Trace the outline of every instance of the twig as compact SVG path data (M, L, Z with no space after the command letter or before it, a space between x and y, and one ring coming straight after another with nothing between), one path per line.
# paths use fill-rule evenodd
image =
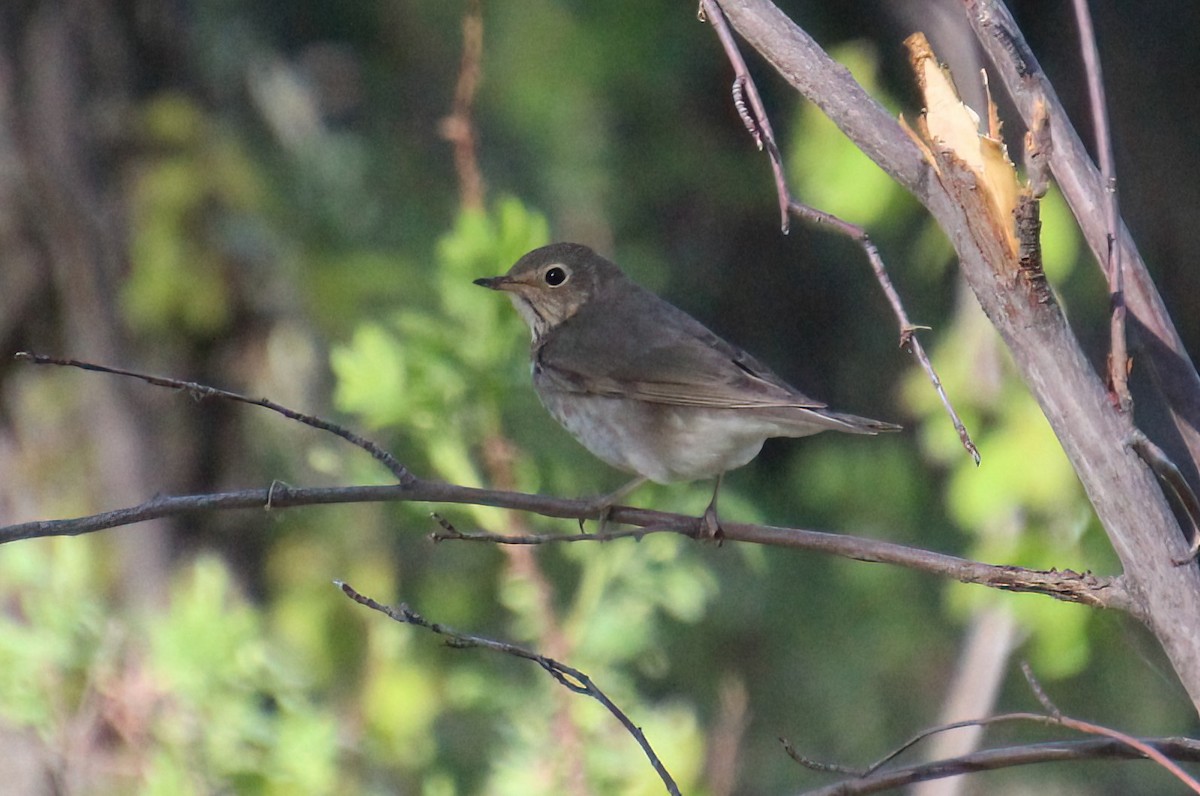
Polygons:
M446 541L469 541L518 546L533 546L550 543L589 542L605 542L629 538L639 541L648 534L662 532L679 533L675 530L667 528L636 528L589 533L583 532L575 534L519 534L480 532L460 532L436 513L432 517L443 527L443 532L436 532L429 535L430 540L436 543Z
M41 520L0 527L0 544L23 539L79 535L163 517L202 511L270 508L275 511L299 506L373 502L419 502L481 505L527 511L554 518L576 519L592 517L593 501L564 499L514 492L480 489L415 478L406 483L393 485L297 488L276 483L267 488L182 496L158 496L136 506L71 519ZM1093 607L1125 611L1144 622L1143 609L1127 590L1122 576L1105 577L1065 570L1042 570L987 564L880 540L811 530L722 521L725 541L756 544L816 552L859 561L890 564L963 582L1008 591L1040 594ZM697 538L702 521L695 517L617 505L612 511L611 521L640 527L628 536L670 532ZM605 536L592 535L548 535L540 538L504 537L486 539L499 544L536 544L563 541L605 540Z
M621 723L637 742L662 780L668 792L676 796L680 794L678 787L639 727L584 673L559 661L519 646L476 635L459 632L437 623L431 622L402 603L397 607L387 606L361 594L344 582L334 581L335 585L351 599L360 604L384 614L398 622L424 628L447 639L447 645L457 649L481 648L531 661L538 664L559 683L570 691L590 697L598 701Z
M781 231L786 235L789 230L789 215L790 193L787 184L781 156L761 97L737 46L723 11L715 0L700 0L698 19L711 23L735 72L732 94L735 107L760 151L765 149L769 157L777 191L781 216ZM749 99L749 109L745 104L745 99Z
M1014 712L977 719L964 720L947 723L924 729L863 770L859 777L869 776L880 770L887 764L920 742L932 736L957 729L1020 721L1031 721L1036 723L1049 724L1056 723L1056 719L1041 714L1026 712Z
M789 206L793 213L816 224L826 224L859 244L863 249L892 309L900 328L900 346L911 351L933 386L959 437L961 444L970 453L977 467L981 461L980 454L964 424L952 404L937 373L915 333L930 327L913 324L907 315L901 299L890 279L878 250L864 228L841 219L831 214L791 200Z
M1111 300L1109 379L1117 404L1124 411L1130 410L1132 401L1128 386L1128 358L1126 328L1126 311L1124 293L1124 269L1120 248L1117 244L1119 218L1117 184L1100 59L1093 26L1087 0L1072 0L1079 30L1082 58L1088 85L1089 101L1096 139L1095 143L1104 190L1104 205L1106 225L1106 254L1104 268L1108 281Z
M789 739L780 736L778 740L781 744L786 754L796 762L811 770L824 773L833 773L858 777L865 776L865 771L859 769L809 758L799 753Z
M472 120L474 101L482 76L483 33L482 0L469 0L462 22L463 36L463 49L458 78L455 87L452 113L440 121L439 132L442 137L453 144L455 168L458 179L461 206L466 209L481 210L484 204L485 184L478 164L477 151L477 134Z
M1057 724L1085 733L1109 738L1125 745L1145 756L1165 769L1187 786L1195 793L1200 794L1200 783L1184 771L1176 764L1149 743L1133 737L1114 729L1077 719L1064 715L1050 699L1036 678L1027 662L1021 662L1022 672L1036 697Z
M1110 738L1095 738L1085 740L1048 742L985 750L954 758L922 763L878 772L870 776L842 781L803 792L802 796L857 796L894 790L914 783L961 775L1034 764L1102 759L1144 759L1143 755L1125 744ZM1200 761L1200 743L1191 738L1162 738L1142 739L1143 743L1170 757L1192 761Z
M1128 443L1151 468L1161 481L1169 485L1173 493L1186 512L1192 524L1192 537L1188 554L1174 563L1181 565L1190 563L1200 556L1200 502L1178 468L1159 447L1142 432L1135 428Z
M776 144L766 111L754 82L738 49L724 12L716 0L700 0L700 18L711 23L734 70L733 98L736 109L760 150L765 148L770 157L779 201L783 214L783 232L788 232L787 218L789 214L815 226L827 226L837 233L854 241L863 249L896 318L900 329L900 346L910 351L926 374L951 420L962 444L978 466L981 460L979 452L945 391L942 383L915 332L929 327L913 324L908 317L899 295L890 279L880 255L865 229L832 214L807 205L794 198L787 183L780 152Z
M133 371L66 358L56 358L28 352L19 352L14 355L15 359L38 365L56 365L133 378L157 386L186 391L196 400L223 399L262 407L314 428L332 433L365 451L388 468L401 484L410 483L417 479L397 459L374 443L332 422L293 410L265 398L254 399L232 392L197 383L139 373Z
M1014 712L977 719L943 724L923 730L868 767L860 770L813 760L796 752L790 743L780 738L785 750L792 759L811 770L849 774L853 779L806 792L807 796L875 793L909 784L968 773L1046 762L1089 759L1102 757L1149 758L1199 794L1200 785L1170 758L1200 760L1200 741L1183 738L1138 739L1121 732L1064 715L1049 698L1026 663L1021 663L1022 670L1032 691L1047 713ZM1096 740L1068 742L1060 741L981 751L956 757L888 770L882 768L920 742L934 735L956 729L1013 722L1030 722L1050 726L1059 726L1102 738Z

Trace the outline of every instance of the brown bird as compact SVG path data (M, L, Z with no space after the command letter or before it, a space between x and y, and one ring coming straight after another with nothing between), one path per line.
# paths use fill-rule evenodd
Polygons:
M713 497L702 519L702 531L710 536L718 534L717 498L723 473L751 462L769 437L801 437L829 430L865 434L899 430L900 426L835 411L795 389L742 349L726 342L688 314L634 283L613 263L580 244L556 243L526 253L505 275L474 280L476 284L505 292L532 331L531 356L534 388L546 409L593 454L612 466L639 477L596 502L602 522L615 502L648 480L661 483L717 478Z

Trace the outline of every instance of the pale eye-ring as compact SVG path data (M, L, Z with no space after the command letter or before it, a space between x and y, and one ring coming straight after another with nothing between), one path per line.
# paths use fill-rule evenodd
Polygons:
M554 266L545 271L543 278L546 284L552 287L556 287L562 285L567 279L568 274L562 267Z

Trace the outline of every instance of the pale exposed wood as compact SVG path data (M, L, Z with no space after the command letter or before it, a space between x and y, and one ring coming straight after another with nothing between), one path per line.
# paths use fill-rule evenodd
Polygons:
M1129 417L1114 408L1056 302L1044 302L1030 280L1021 277L984 213L970 173L948 161L940 179L896 121L808 36L768 0L725 0L721 3L736 31L806 97L815 103L868 155L926 206L954 244L964 274L985 312L1009 348L1022 375L1059 438L1123 564L1130 591L1142 607L1144 620L1160 641L1194 703L1200 707L1200 633L1195 632L1200 610L1200 573L1195 566L1177 566L1172 562L1186 553L1184 537L1153 474L1127 445L1134 428ZM1125 255L1132 314L1161 301L1148 281L1138 275L1136 252L1131 245ZM1078 174L1080 203L1092 208L1084 227L1104 230L1103 201L1087 192L1096 182ZM1164 313L1152 319L1167 345L1178 338ZM1051 111L1056 142L1070 122ZM1184 378L1174 370L1171 378Z

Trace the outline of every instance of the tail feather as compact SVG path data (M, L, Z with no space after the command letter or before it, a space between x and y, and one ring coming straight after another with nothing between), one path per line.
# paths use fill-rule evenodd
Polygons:
M902 430L902 426L886 422L849 414L825 411L821 411L820 414L832 420L836 421L837 425L830 427L831 429L850 433L873 435L882 432L892 432Z
M776 429L774 436L802 437L826 431L871 435L901 430L901 426L864 417L831 411L824 408L800 407L755 408L749 414L775 424Z

